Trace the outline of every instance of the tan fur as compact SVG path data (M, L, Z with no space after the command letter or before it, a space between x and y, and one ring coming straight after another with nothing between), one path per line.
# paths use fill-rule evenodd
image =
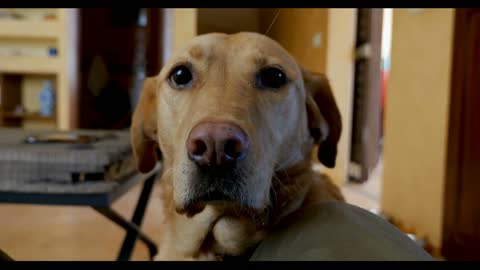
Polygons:
M166 223L156 260L211 260L220 259L225 255L241 255L261 241L267 234L270 228L286 215L306 205L326 200L343 200L341 193L328 177L312 170L310 157L315 145L319 146L318 159L327 166L334 167L336 148L341 132L341 118L328 82L324 76L301 69L287 51L274 41L262 35L253 33L241 33L229 35L215 33L197 37L175 54L156 77L147 79L134 115L131 130L134 153L140 172L149 172L160 158L163 166L162 179L162 195ZM191 183L195 175L195 167L188 159L185 145L188 134L195 125L205 120L212 121L228 121L241 127L249 137L252 146L245 160L242 193L248 203L248 208L234 203L208 203L201 212L191 217L181 214L184 206L194 188ZM257 89L255 85L255 75L261 68L272 65L281 67L289 79L288 85L277 91ZM175 65L188 63L193 67L194 81L187 89L173 89L168 82L168 76ZM161 153L160 157L155 153L157 148Z

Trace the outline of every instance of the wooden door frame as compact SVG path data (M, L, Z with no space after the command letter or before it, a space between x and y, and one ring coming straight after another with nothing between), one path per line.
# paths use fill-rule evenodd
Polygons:
M368 180L370 173L375 167L380 157L381 119L381 50L383 22L383 9L379 8L367 8L358 10L358 17L361 11L365 12L365 32L362 33L360 18L357 17L356 46L357 53L355 63L354 91L353 95L361 94L364 97L360 107L357 107L357 99L353 104L352 133L350 137L351 145L349 156L349 179L358 182L364 182ZM362 85L356 85L359 79L365 80L364 89L360 88ZM358 73L361 67L366 69L364 73ZM373 119L378 116L377 121ZM363 90L365 92L356 92Z
M446 173L444 197L444 209L442 247L441 253L446 259L460 260L478 257L478 253L475 243L464 241L458 236L456 231L457 213L461 188L461 180L463 177L463 144L465 119L464 114L464 106L466 95L466 88L465 77L468 71L467 60L470 52L469 47L473 41L469 39L468 30L469 32L468 23L473 12L479 12L480 9L470 9L460 8L455 10L455 20L453 44L452 71L450 97L449 129L446 168Z
M164 10L159 8L147 8L147 14L146 39L146 77L158 75L163 64L164 30Z

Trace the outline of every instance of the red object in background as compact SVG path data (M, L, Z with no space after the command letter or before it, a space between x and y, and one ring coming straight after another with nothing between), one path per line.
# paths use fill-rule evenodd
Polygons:
M381 75L382 75L381 90L381 107L382 111L384 111L386 100L386 96L388 81L388 71L382 70Z
M44 16L44 20L55 20L56 19L56 15L50 14L48 14Z
M381 105L381 113L380 131L381 137L383 137L384 131L384 118L385 112L386 98L388 82L388 71L384 70L382 70L381 73L381 98L380 96L381 101L379 102L381 102L380 107Z

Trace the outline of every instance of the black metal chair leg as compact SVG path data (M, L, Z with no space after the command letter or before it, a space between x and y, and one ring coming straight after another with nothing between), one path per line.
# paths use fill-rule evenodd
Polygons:
M93 208L97 211L118 225L127 230L127 235L131 231L138 236L139 239L146 244L149 250L155 254L156 254L157 246L155 242L142 232L140 228L134 223L127 220L111 209L109 208ZM127 248L123 257L118 256L117 260L129 260L131 253L133 249L133 245L131 245L131 249L129 251ZM135 242L135 238L130 242ZM124 243L126 239L125 238ZM123 249L123 244L122 247Z
M128 231L125 237L117 259L117 261L127 261L129 260L135 244L137 237L147 245L151 260L157 252L157 246L153 240L152 240L142 232L140 228L148 202L155 180L156 175L151 175L145 182L136 207L131 221L127 220L109 208L96 208L94 209Z
M135 210L132 218L132 222L140 227L142 223L146 208L156 179L156 175L151 175L145 182L137 203L137 206ZM129 260L132 251L134 247L137 234L135 231L128 231L123 243L117 260ZM154 247L148 246L150 258L151 259L156 255L157 251L157 246L155 245Z

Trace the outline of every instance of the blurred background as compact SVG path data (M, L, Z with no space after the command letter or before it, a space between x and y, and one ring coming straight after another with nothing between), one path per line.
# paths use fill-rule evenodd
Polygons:
M344 122L336 169L324 169L343 190L349 202L380 214L417 240L436 258L451 260L467 260L480 259L480 165L480 126L476 120L480 115L480 71L476 63L480 60L480 11L472 9L252 9L110 9L91 8L87 9L0 9L0 126L36 129L128 129L144 77L156 75L172 53L194 36L211 32L233 33L243 31L265 33L286 48L304 68L327 74ZM81 208L9 205L2 204L0 208L0 247L11 252L19 260L110 260L116 250L94 245L96 241L108 242L113 246L118 246L124 233L112 224ZM156 197L150 201L144 226L145 230L154 234L161 225L155 205L159 203ZM135 189L114 205L118 210L129 214L140 189ZM147 260L146 248L138 243L133 260ZM101 239L83 231L86 226L108 239Z

